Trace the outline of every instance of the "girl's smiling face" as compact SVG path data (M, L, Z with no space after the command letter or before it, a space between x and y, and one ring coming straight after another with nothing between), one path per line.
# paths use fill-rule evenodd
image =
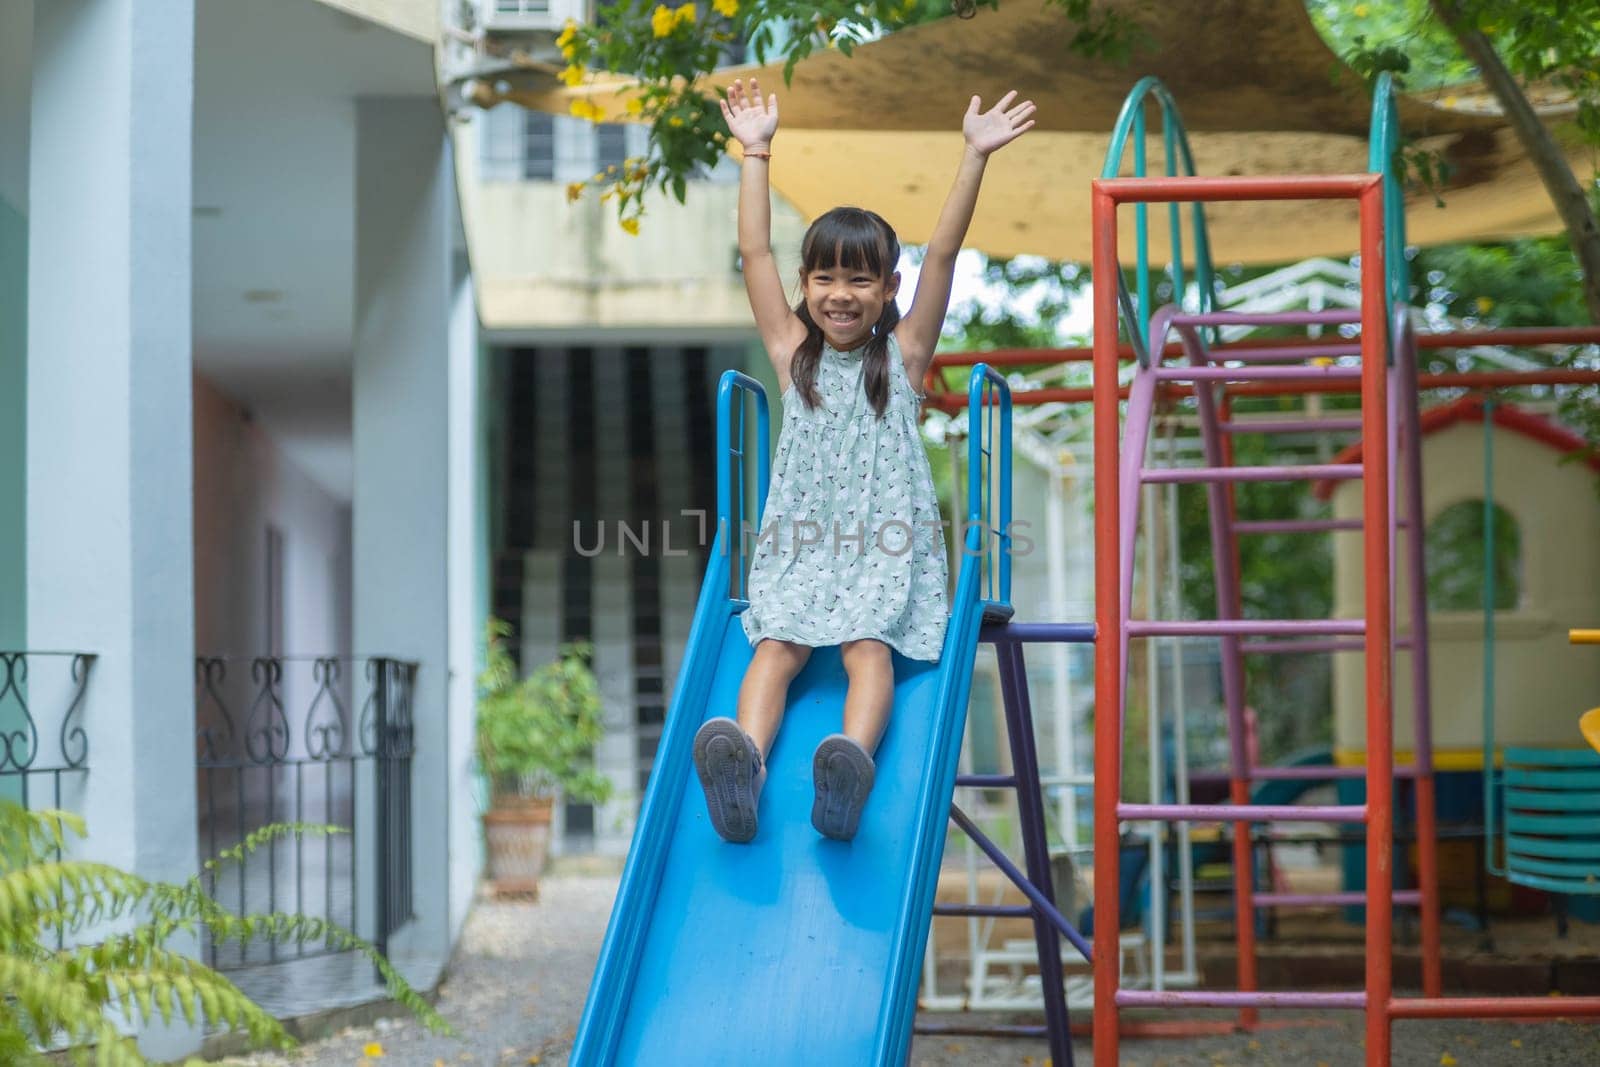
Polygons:
M802 288L806 308L830 345L838 351L848 351L858 347L870 340L886 306L896 295L901 280L898 271L885 276L874 273L864 265L852 267L836 262L830 265L806 272L802 275Z

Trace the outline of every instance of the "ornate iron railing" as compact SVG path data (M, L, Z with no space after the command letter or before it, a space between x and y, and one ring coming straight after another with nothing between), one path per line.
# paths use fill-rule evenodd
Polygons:
M88 771L89 741L82 724L82 710L96 656L86 652L18 651L0 650L0 797L20 802L24 807L71 807L71 800L64 792L65 781Z
M332 825L345 832L326 837L296 837L272 841L238 865L228 864L208 874L208 888L218 901L238 912L285 911L324 918L367 936L385 951L389 936L412 918L411 761L414 751L412 707L417 664L389 657L322 656L198 657L195 663L197 775L200 852L212 857L244 840L252 832L275 822ZM208 945L210 963L224 969L328 954L328 945L270 943L254 948Z

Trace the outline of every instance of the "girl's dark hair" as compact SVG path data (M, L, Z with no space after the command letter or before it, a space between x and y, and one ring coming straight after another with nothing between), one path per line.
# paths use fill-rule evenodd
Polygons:
M854 207L834 208L814 221L804 236L801 252L801 279L813 272L827 270L863 271L886 280L894 271L901 253L897 236L887 222L874 212ZM888 299L864 352L863 383L869 401L880 418L886 411L889 395L888 340L901 316L894 299ZM815 409L822 402L815 386L825 337L819 325L812 319L803 295L794 310L808 332L791 359L790 376L806 406Z

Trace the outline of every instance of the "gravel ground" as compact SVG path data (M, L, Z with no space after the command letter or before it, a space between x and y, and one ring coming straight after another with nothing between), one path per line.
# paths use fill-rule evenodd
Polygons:
M259 1054L222 1061L233 1065L331 1064L364 1066L565 1065L616 889L616 876L568 875L545 878L539 903L480 902L469 919L460 949L440 992L439 1009L458 1031L458 1037L438 1037L409 1020L383 1020L374 1026L353 1028L285 1055ZM1395 1026L1393 1063L1398 1066L1528 1067L1600 1065L1600 1025L1568 1022L1497 1022L1402 1022ZM1121 1063L1130 1067L1212 1067L1229 1064L1284 1065L1288 1067L1357 1067L1362 1064L1362 1022L1359 1012L1310 1016L1298 1012L1295 1025L1273 1024L1254 1033L1123 1041ZM1049 1053L1042 1041L920 1036L913 1044L911 1063L931 1067L1003 1064L1044 1067ZM1078 1041L1073 1050L1078 1064L1091 1063L1087 1041Z

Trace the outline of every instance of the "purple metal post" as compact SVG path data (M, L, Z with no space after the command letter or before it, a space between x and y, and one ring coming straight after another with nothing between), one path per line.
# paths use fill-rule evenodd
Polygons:
M1017 797L1020 829L1023 839L1027 878L1044 897L1055 901L1045 824L1043 803L1023 649L1019 643L1009 642L996 646L1001 686L1014 771L1019 783ZM1052 1063L1072 1064L1072 1053L1058 932L1042 912L1035 914L1034 923L1042 993L1050 1041ZM1092 957L1092 950L1084 952L1086 959Z

